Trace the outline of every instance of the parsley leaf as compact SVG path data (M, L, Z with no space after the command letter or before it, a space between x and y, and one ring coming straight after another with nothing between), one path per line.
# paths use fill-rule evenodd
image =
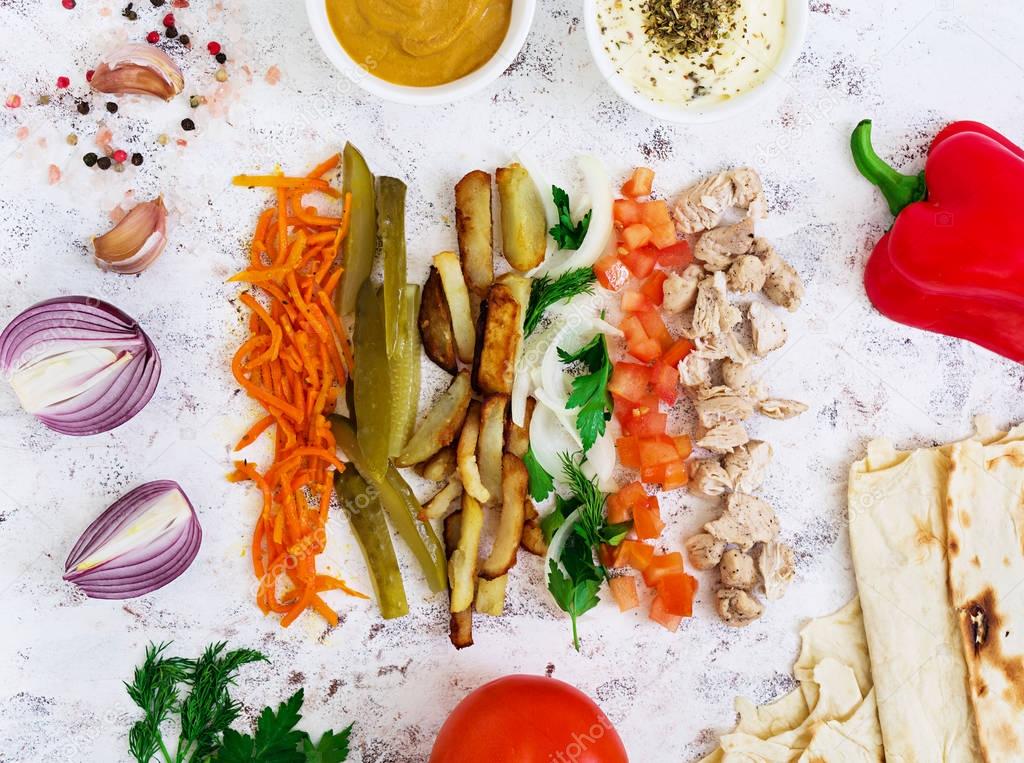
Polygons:
M582 219L574 225L572 219L568 194L562 189L556 186L552 186L552 197L558 213L559 221L549 232L557 244L559 249L578 250L587 234L593 210L588 211Z
M540 520L541 529L546 543L550 544L551 540L555 533L564 523L567 517L571 515L579 506L579 502L574 498L564 498L556 493L554 510Z
M349 739L352 728L351 724L338 734L330 730L324 733L318 743L314 745L308 737L303 741L303 748L306 763L343 763L347 758L349 750Z
M533 280L528 304L524 320L524 335L528 336L533 333L547 309L561 301L568 301L580 294L592 294L596 277L591 267L582 267L565 272L554 280L547 276L541 276Z
M306 754L297 748L309 738L306 732L296 731L295 727L301 718L300 712L303 701L303 691L301 687L293 696L280 704L276 713L269 707L264 708L258 719L254 736L250 737L229 729L224 732L224 743L216 759L220 763L256 763L260 761L273 761L277 763L306 763Z
M590 372L572 379L571 392L566 404L567 409L580 408L575 421L579 432L585 453L592 447L597 438L603 435L606 430L606 422L611 419L613 402L607 386L611 376L612 366L604 335L598 334L592 341L574 353L568 353L558 347L558 354L561 361L566 364L581 361Z
M553 478L537 460L530 446L524 456L523 461L528 473L530 494L534 501L540 502L546 499L554 487Z
M574 646L578 652L580 648L577 625L577 618L597 605L599 601L597 594L600 586L600 580L587 579L577 582L563 574L556 561L552 558L548 577L548 586L559 607L569 615L572 621L573 639Z
M605 524L598 533L602 542L612 546L619 546L633 528L633 521L625 521L625 522L613 524Z

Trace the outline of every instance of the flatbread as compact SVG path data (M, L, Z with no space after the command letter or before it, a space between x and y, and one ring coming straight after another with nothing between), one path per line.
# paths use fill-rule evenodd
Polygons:
M1021 614L1024 603L1024 443L1011 441L985 446L977 442L961 442L952 448L946 515L950 597L958 624L969 676L969 699L974 711L982 757L987 761L1024 761L1024 618Z
M849 485L849 524L851 548L860 596L886 759L890 763L967 763L980 760L971 708L967 696L967 670L960 644L959 624L950 603L947 585L945 506L949 466L949 446L898 453L886 440L869 443L867 457L851 466Z
M739 720L735 732L721 736L721 747L705 758L701 763L766 763L822 760L839 763L880 763L883 759L881 752L881 737L872 687L866 641L859 602L856 598L836 613L810 622L801 630L801 652L794 672L801 686L772 703L758 707L742 696L735 701Z

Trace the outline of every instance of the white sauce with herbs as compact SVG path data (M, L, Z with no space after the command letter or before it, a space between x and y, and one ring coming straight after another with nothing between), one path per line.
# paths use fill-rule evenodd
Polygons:
M701 55L667 57L655 41L650 38L645 29L644 0L598 0L598 24L602 34L605 50L617 72L631 82L639 93L654 101L698 107L723 101L754 89L769 77L780 56L785 35L785 0L741 0L734 29L717 50Z

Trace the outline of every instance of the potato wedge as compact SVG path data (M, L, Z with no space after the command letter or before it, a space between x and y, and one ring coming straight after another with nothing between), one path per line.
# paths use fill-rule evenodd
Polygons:
M532 501L527 501L525 510L523 532L520 544L527 551L538 556L547 555L548 545L544 538L540 523L539 515Z
M490 580L500 577L515 565L519 546L522 538L528 487L528 474L522 459L510 454L503 454L502 505L499 522L491 552L480 568L480 577Z
M457 478L453 478L428 501L424 504L417 517L422 521L426 521L445 517L454 500L462 494L462 483Z
M451 613L450 622L450 641L458 650L473 645L472 628L472 607L456 613ZM461 528L461 510L447 516L443 524L443 533L446 555L450 559L457 549Z
M456 349L459 359L466 364L472 363L474 358L476 337L469 294L458 257L454 252L444 251L434 256L433 263L440 276L451 317Z
M493 251L492 190L490 174L479 170L474 170L463 177L455 186L455 206L456 226L461 264L467 286L471 293L484 297L494 278Z
M483 484L495 502L502 494L502 459L504 447L504 432L508 397L504 395L493 395L485 400L481 408L481 423L477 453L479 470Z
M436 268L432 268L422 291L418 322L423 346L427 355L436 365L454 375L458 372L457 353L452 324L452 318L439 274Z
M478 323L480 330L480 346L473 363L473 386L482 394L511 394L522 332L522 322L520 305L509 286L495 283L488 292L487 298L481 305Z
M416 466L417 473L425 479L435 482L443 482L449 479L456 471L456 460L455 447L448 446L443 448L430 458Z
M540 192L527 170L517 163L499 169L495 173L500 204L503 252L506 259L513 268L520 271L528 271L540 265L544 260L547 246L547 222Z
M482 482L477 460L477 451L480 429L480 404L474 400L470 405L463 425L457 449L458 472L466 493L482 503L487 503L492 496Z
M401 467L412 466L430 458L443 448L451 443L463 427L471 399L471 392L469 374L463 371L456 376L447 390L428 412L407 443L401 454L394 461L395 465Z
M503 575L493 580L488 580L482 577L478 579L476 596L474 608L479 613L492 616L499 616L503 615L508 579L508 575Z
M479 502L468 493L463 493L459 536L457 546L450 556L448 566L450 589L450 611L460 612L473 606L480 540L483 524L483 510Z
M529 397L526 402L525 417L523 427L518 426L509 418L506 429L506 435L505 450L521 458L525 457L530 444L529 435L532 416L536 402L533 397Z

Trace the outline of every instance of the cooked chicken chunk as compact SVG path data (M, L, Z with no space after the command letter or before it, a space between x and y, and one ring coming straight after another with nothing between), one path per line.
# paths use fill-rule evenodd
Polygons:
M707 496L719 496L732 489L732 484L727 471L717 459L702 459L692 462L691 484L694 490Z
M699 570L705 570L712 569L720 563L725 550L725 543L706 533L700 533L687 539L684 544L690 561L693 567Z
M701 235L694 248L694 258L704 263L705 269L711 272L725 270L729 268L738 256L746 254L751 249L755 237L754 230L754 221L749 217L737 223L716 228L707 231Z
M703 271L699 265L691 264L681 274L671 273L663 285L663 308L672 313L679 313L693 308L696 300L698 285L703 275Z
M766 279L763 288L764 294L773 302L792 312L797 310L804 296L804 287L799 275L794 268L777 253L772 245L763 239L756 238L751 253L761 258L766 272Z
M808 407L806 404L793 400L773 398L761 400L758 404L758 411L763 415L770 418L781 420L790 419L806 411Z
M753 406L749 400L723 387L730 394L718 395L703 399L698 399L693 402L699 420L702 426L709 430L727 422L743 421L750 417L754 411Z
M767 274L762 261L756 256L745 254L736 258L728 269L727 285L730 290L742 293L759 292L764 286Z
M717 607L719 615L728 626L743 627L758 619L763 613L763 605L746 591L738 588L722 588L717 593Z
M678 365L681 383L687 387L695 387L707 384L710 380L710 359L705 355L697 351L691 351Z
M758 578L754 560L751 556L735 548L731 548L724 553L720 566L720 574L723 585L732 588L738 588L746 590L750 590L756 585Z
M754 382L754 372L753 365L748 363L739 363L730 358L726 358L721 365L722 378L725 385L737 391L744 391Z
M776 542L757 544L754 552L757 564L757 568L762 580L766 596L770 600L777 600L781 598L795 574L794 554L791 548L784 544Z
M742 423L727 421L709 429L705 429L697 441L697 445L714 453L723 454L732 452L735 448L748 442L749 436Z
M681 233L688 235L716 227L725 212L731 208L747 209L750 217L764 217L765 205L762 184L756 172L747 168L738 168L709 177L683 192L674 206L673 213L677 228Z
M751 326L755 354L763 356L783 346L787 339L788 333L783 321L774 314L769 308L758 302L752 302L748 309L748 316Z
M773 455L773 449L769 443L757 440L740 447L724 457L722 465L734 490L741 493L750 494L763 484L769 464Z
M740 311L727 300L725 274L719 271L702 279L698 285L692 327L692 335L696 337L705 337L731 330L742 318Z
M717 519L704 525L704 530L722 541L739 546L742 550L747 551L756 543L774 541L779 531L778 520L772 507L762 500L746 494L733 492L727 500L725 512Z

